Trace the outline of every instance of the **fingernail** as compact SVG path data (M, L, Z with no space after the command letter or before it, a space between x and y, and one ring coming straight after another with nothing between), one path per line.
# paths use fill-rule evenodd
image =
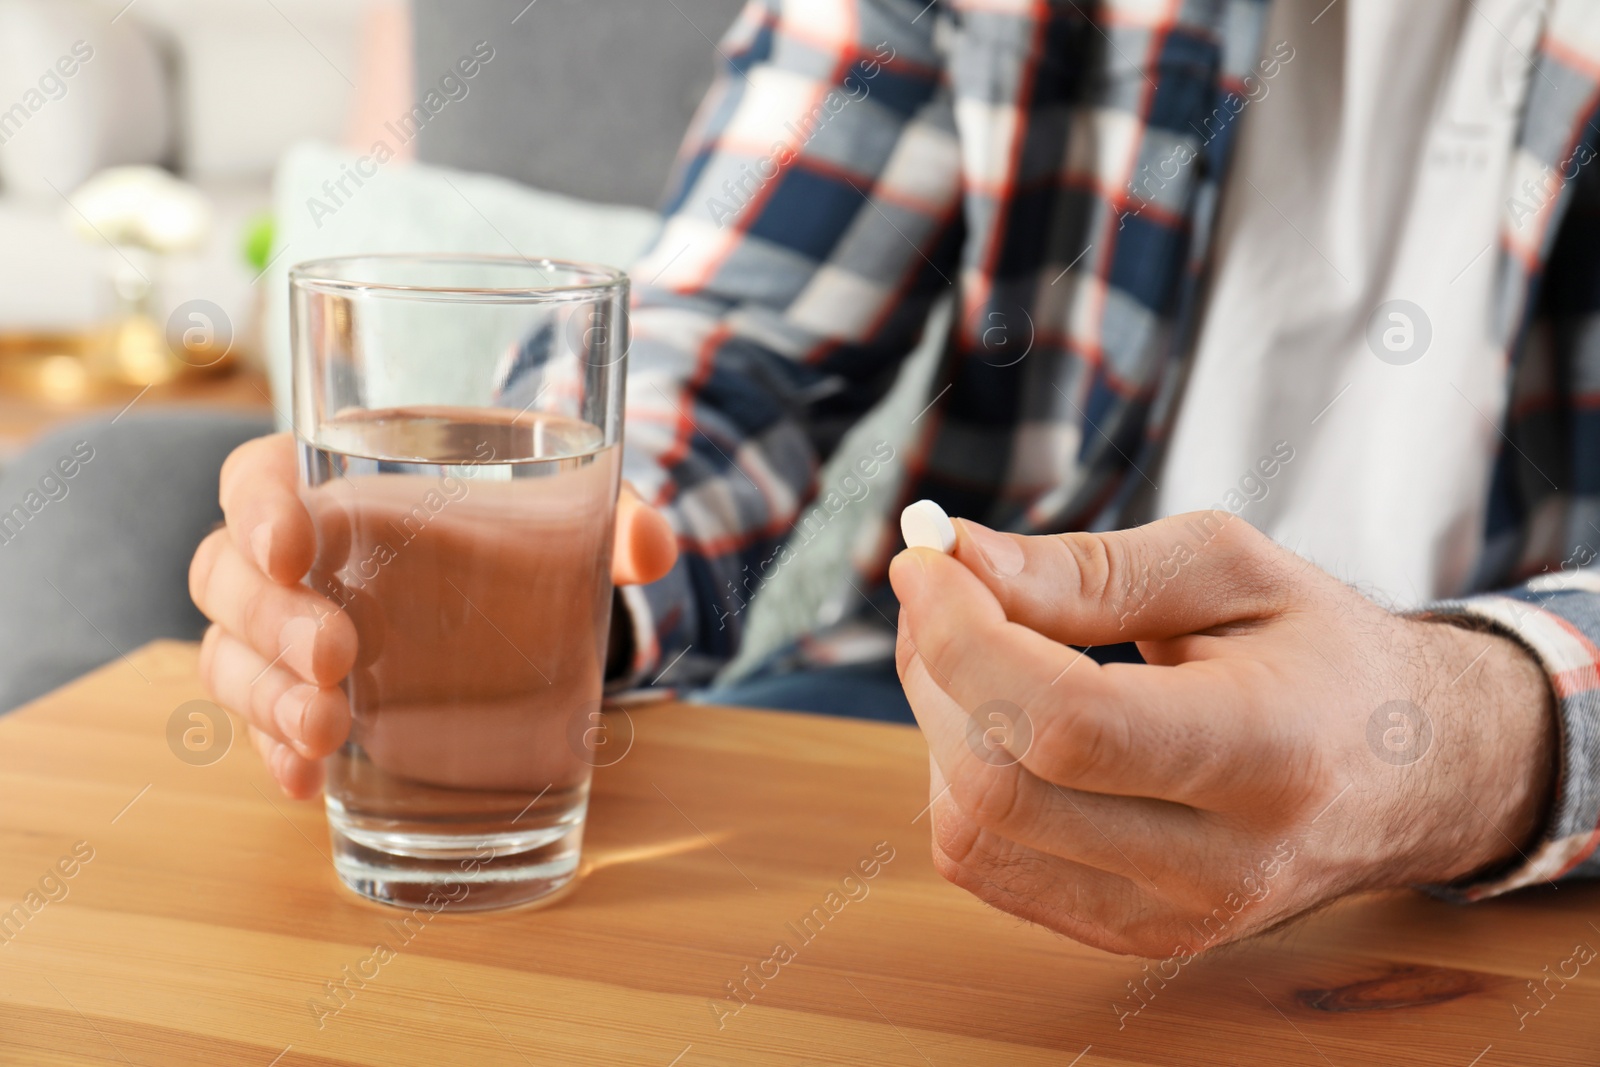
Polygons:
M964 528L992 573L1001 578L1009 578L1021 573L1024 567L1024 554L1014 539L969 520L962 519Z
M258 567L265 573L270 573L270 553L272 541L272 529L270 524L263 522L252 533L250 537L250 544Z
M278 698L273 709L273 718L282 734L301 755L312 758L312 754L305 744L305 720L311 700L317 692L316 687L308 684L292 686Z
M285 623L280 633L280 648L285 662L305 680L315 681L314 662L315 639L318 627L315 620L303 617L295 617Z

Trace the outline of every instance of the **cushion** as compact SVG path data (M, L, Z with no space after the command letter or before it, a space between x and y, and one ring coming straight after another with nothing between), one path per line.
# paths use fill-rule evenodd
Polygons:
M465 252L580 260L626 269L651 241L660 226L657 214L643 209L599 204L541 191L500 178L399 161L380 164L348 151L317 144L303 144L286 154L275 177L274 198L278 231L270 267L258 284L267 291L266 347L268 367L282 422L286 422L290 399L287 270L296 263L330 256L390 252ZM376 171L358 186L345 174ZM343 179L347 194L327 186Z

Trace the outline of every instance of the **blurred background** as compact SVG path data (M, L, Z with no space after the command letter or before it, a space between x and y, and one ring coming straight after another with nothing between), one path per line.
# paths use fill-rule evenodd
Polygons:
M574 258L627 267L651 240L676 149L720 63L715 44L741 8L738 0L111 0L0 0L0 711L154 638L199 636L203 622L188 600L185 575L194 546L217 520L216 468L234 444L288 422L287 269L324 255L393 251L461 251Z
M582 260L627 269L653 240L678 147L724 60L717 47L745 0L0 0L0 714L156 638L198 639L205 623L187 595L187 569L196 544L221 520L216 481L223 458L242 441L289 425L288 269L316 257L385 252L461 252ZM856 597L846 562L903 471L897 463L868 503L851 508L752 602L730 681L839 619ZM944 305L877 411L854 427L818 476L830 485L882 442L901 444L926 398L949 317Z
M282 281L279 261L385 245L513 253L526 237L531 254L628 258L643 241L677 144L714 72L714 44L738 10L738 0L689 0L643 5L610 0L451 0L0 0L0 330L0 460L15 455L53 419L156 388L155 400L269 406L246 382L222 380L265 373L272 364L268 290ZM448 188L408 170L413 160L501 179L452 204L425 208L429 195ZM425 201L424 217L403 216L393 241L374 233L409 190ZM638 210L561 216L564 204L539 192ZM562 231L559 241L544 240L547 223Z

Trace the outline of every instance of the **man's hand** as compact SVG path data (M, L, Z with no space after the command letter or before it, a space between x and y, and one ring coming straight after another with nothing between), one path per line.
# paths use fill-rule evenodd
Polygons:
M293 436L284 433L249 441L231 453L221 472L220 497L227 525L201 542L190 569L190 592L196 604L212 621L201 648L201 678L215 700L247 720L254 743L286 794L298 797L312 796L321 786L321 759L341 746L350 729L350 710L340 683L358 660L357 629L336 603L301 584L317 553L316 530L299 490ZM665 519L624 486L617 512L612 578L617 585L651 582L664 575L676 559L676 541Z
M930 749L934 860L942 875L995 906L1103 949L1152 957L1190 954L1251 934L1352 891L1449 881L1517 859L1537 834L1552 786L1555 740L1553 701L1544 674L1528 652L1504 637L1391 614L1226 513L1196 513L1117 533L1020 538L960 520L954 558L923 548L902 552L889 572L902 606L896 665ZM1147 664L1098 664L1073 648L1136 641Z

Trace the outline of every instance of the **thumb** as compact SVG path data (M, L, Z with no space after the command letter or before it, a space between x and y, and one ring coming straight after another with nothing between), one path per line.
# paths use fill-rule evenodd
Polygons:
M677 539L667 519L657 510L644 503L632 486L624 481L618 498L612 570L612 578L615 585L647 584L658 580L668 573L676 561L678 552Z
M956 558L990 588L1010 620L1062 643L1086 646L1157 640L1203 631L1222 624L1271 615L1281 608L1286 586L1281 565L1284 551L1241 519L1223 510L1177 515L1126 531L1026 536L996 532L969 520L957 520Z

